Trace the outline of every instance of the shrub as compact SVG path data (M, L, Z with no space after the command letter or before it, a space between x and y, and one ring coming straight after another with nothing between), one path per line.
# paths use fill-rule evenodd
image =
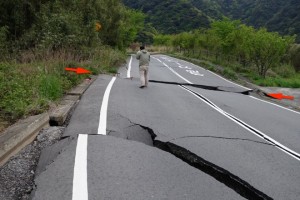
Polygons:
M300 46L299 44L297 45L293 45L293 46L290 51L291 56L291 60L294 68L297 72L300 72Z
M227 78L234 80L238 79L237 78L237 76L235 72L230 69L226 68L224 69L222 74Z
M41 77L41 78L39 86L39 92L41 96L42 97L51 100L55 100L62 96L63 94L63 90L62 86L61 81L58 76L52 75L45 75Z
M293 66L287 64L281 65L273 70L281 77L286 78L293 77L295 74L295 68Z

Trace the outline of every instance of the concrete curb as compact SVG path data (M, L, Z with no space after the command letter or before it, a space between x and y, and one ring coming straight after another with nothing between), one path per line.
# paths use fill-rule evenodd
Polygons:
M57 125L61 126L65 121L70 112L75 108L76 104L80 99L82 95L95 80L96 80L98 76L92 76L91 80L86 80L78 86L73 89L63 98L59 104L56 109L49 114L45 113L38 115L29 117L14 124L6 129L0 136L0 166L6 163L11 157L19 152L23 148L35 140L36 137L41 129L49 126L49 122L52 122L53 125Z
M45 127L49 125L49 115L46 113L38 115L29 117L29 118L22 120L6 129L0 137L0 166L1 166L11 157L17 153L23 148L32 142L33 142L40 130Z
M93 76L90 80L86 80L82 83L68 92L67 93L67 94L61 101L55 110L50 113L50 125L53 126L62 126L65 122L67 118L71 111L75 108L76 104L84 93L89 87L97 78L97 76Z

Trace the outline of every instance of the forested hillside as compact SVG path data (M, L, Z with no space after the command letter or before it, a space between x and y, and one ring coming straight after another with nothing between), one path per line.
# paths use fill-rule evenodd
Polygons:
M242 22L255 27L265 27L270 31L275 31L284 34L290 34L288 35L298 34L297 41L300 41L300 0L183 0L154 1L134 0L122 0L126 5L135 9L139 9L148 14L147 19L156 29L162 33L176 33L197 27L198 28L206 28L208 23L216 19L220 19L224 16L234 19L240 19Z
M177 33L194 29L201 27L209 27L209 17L202 11L198 9L194 6L188 1L174 0L167 0L163 1L159 0L146 1L142 0L123 0L124 4L132 8L140 10L147 14L146 22L150 22L158 31L169 34L172 33Z
M278 32L282 34L287 34L291 35L296 34L298 35L298 42L300 39L300 11L299 13L300 5L300 1L294 0L235 0L217 0L221 8L221 12L226 16L230 17L234 19L241 19L245 23L253 26L257 28L260 27L266 27L270 31L274 31Z

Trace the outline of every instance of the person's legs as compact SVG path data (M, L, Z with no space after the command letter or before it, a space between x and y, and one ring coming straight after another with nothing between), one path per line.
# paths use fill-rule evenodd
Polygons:
M148 65L145 70L144 77L145 75L145 87L149 86L148 85L149 77L149 72Z
M145 73L144 66L140 66L139 70L140 74L141 87L145 86Z

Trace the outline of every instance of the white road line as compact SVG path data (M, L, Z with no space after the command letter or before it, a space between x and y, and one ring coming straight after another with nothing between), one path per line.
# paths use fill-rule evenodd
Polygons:
M189 81L180 75L165 63L161 61L157 58L154 58L160 62L175 74L179 77L185 81L190 84L194 84L193 83Z
M102 99L102 104L100 112L99 124L98 129L98 134L105 135L106 135L107 117L107 110L109 97L111 89L116 79L114 76L108 85L104 94L103 101Z
M268 103L269 104L274 105L283 109L293 112L297 114L300 114L300 112L295 111L284 107L276 104L274 103L273 103L263 100L260 99L252 96L249 96L252 98L256 100L258 100L262 102Z
M257 98L252 96L248 96L250 97L259 101L260 101L271 104L272 105L282 108L289 111L293 112L297 114L300 114L300 112L295 111L284 107L277 104L273 103L263 100ZM220 76L219 75L212 72L208 70L206 70L221 78L236 85L244 88L248 90L252 90L248 88L237 84L226 79ZM183 60L185 62L201 68L203 69L203 68L194 64ZM156 58L157 60L161 62L160 60Z
M72 200L88 200L88 194L87 173L87 151L88 135L80 134L78 137L76 151L74 168L73 183Z
M166 64L163 62L164 67L165 66L175 74L179 77L185 81L190 84L194 84L183 77L179 74Z
M226 79L219 75L209 70L207 70L200 66L194 64L187 61L183 61L185 62L192 65L199 67L202 69L207 71L224 80L235 85L243 88L248 90L252 90L251 89L238 84Z
M249 90L253 90L249 88L248 88L233 82L228 80L217 74L211 71L207 70L209 72L213 74L226 81L235 85L243 88Z
M226 112L213 103L207 98L202 95L200 95L208 101L205 101L192 92L184 86L178 86L189 92L219 112L228 118L241 126L252 133L261 138L272 144L272 143L276 145L277 148L291 156L296 159L300 161L299 156L300 158L300 154L292 150L265 134L249 125L236 117ZM162 63L167 67L174 73L181 78L187 82L193 84L184 78L167 65L168 64ZM201 94L196 93L199 95Z
M131 67L132 61L132 55L130 59L130 60L127 71L127 78L130 78Z
M233 121L247 130L257 136L263 139L268 142L268 143L273 144L280 150L298 160L299 162L300 160L300 154L294 151L280 143L275 140L262 132L249 125L243 121L232 115L223 110L214 104L212 105L208 102L202 99L203 98L209 100L207 98L202 95L200 95L198 92L197 94L201 96L202 98L201 98L195 94L196 92L192 92L184 86L179 86L190 93L208 105L219 112L223 115L229 119Z

